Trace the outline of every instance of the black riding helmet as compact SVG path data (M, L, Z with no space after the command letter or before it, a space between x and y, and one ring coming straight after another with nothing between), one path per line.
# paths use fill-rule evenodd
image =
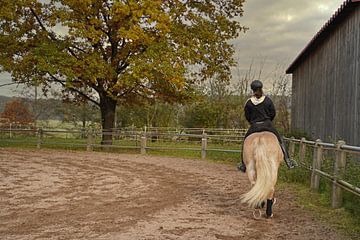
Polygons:
M254 80L251 84L251 86L250 84L251 88L254 92L259 89L262 89L263 85L261 81L257 80Z

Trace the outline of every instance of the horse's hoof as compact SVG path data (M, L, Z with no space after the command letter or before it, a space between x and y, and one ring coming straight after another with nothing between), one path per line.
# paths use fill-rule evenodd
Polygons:
M254 219L258 220L261 219L262 215L262 213L260 209L256 209L253 211L253 215Z
M265 217L269 219L273 217L273 212L269 217L268 215Z

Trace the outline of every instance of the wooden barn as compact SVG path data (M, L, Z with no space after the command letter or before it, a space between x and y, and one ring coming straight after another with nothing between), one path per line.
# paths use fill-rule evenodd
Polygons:
M292 75L292 92L291 125L292 129L305 132L314 139L320 138L323 142L331 142L342 139L348 144L360 146L360 0L347 0L313 38L293 62L285 72Z

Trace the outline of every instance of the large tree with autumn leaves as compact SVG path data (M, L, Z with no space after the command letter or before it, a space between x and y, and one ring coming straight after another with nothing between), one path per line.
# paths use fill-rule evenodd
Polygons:
M44 90L57 84L61 86L64 96L75 96L74 100L80 98L87 99L100 107L103 131L113 128L116 105L131 102L142 102L147 99L162 99L166 101L184 101L192 95L194 85L202 81L215 76L220 81L227 81L230 77L230 68L233 63L233 48L229 40L237 37L242 28L238 21L243 11L242 7L244 0L66 0L0 0L0 60L1 70L10 72L14 81L42 85ZM111 143L111 136L103 135L103 143Z

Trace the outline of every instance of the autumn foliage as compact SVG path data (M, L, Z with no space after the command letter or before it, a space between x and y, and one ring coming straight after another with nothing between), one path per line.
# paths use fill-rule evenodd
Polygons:
M29 124L34 122L34 118L32 114L27 108L24 103L23 103L19 100L14 100L7 103L6 103L4 111L0 114L2 119L7 119L8 122L13 123L20 124L24 125Z
M193 99L197 86L204 81L214 77L222 82L229 82L231 74L231 68L234 64L233 54L234 48L229 41L238 37L240 31L245 29L239 24L239 18L243 13L243 0L210 1L142 0L115 1L111 0L53 0L49 1L35 0L18 1L10 0L0 0L0 67L11 74L14 81L22 83L42 85L44 90L57 85L62 91L64 98L89 101L100 108L103 131L110 132L114 126L116 106L159 100L170 102L184 102ZM103 143L111 143L111 134L103 134Z

